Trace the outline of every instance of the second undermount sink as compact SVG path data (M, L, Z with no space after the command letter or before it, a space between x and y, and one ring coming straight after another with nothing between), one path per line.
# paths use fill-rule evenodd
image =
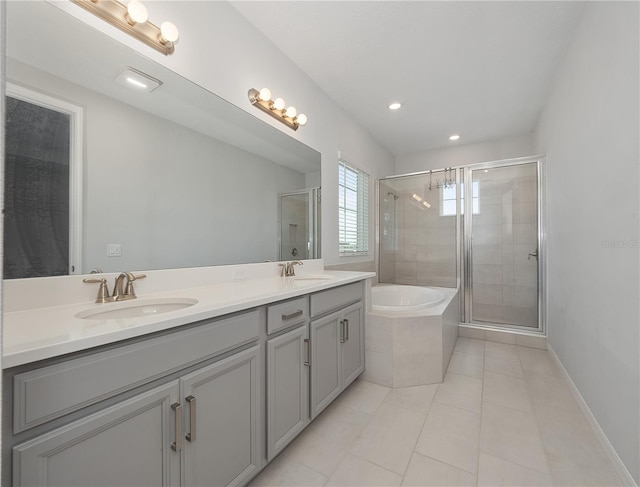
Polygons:
M181 310L197 304L199 300L187 298L156 298L152 299L137 299L106 304L79 312L75 316L81 319L95 320L118 319L146 317L169 312Z

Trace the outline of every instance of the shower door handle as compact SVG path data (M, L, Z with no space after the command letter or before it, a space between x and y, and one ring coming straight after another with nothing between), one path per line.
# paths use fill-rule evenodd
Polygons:
M532 259L531 258L531 257L535 257L537 261L538 257L538 251L537 249L533 252L528 254L528 260Z

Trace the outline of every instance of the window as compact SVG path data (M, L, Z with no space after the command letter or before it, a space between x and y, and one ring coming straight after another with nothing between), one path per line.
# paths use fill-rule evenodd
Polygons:
M338 167L339 213L339 249L340 255L349 255L368 254L368 243L369 239L368 224L368 203L369 178L367 174L339 159Z
M440 212L441 216L456 216L456 185L448 187L441 187L441 201ZM475 180L472 184L473 195L472 193L473 214L479 214L479 182ZM461 214L464 214L464 183L460 183L461 196Z

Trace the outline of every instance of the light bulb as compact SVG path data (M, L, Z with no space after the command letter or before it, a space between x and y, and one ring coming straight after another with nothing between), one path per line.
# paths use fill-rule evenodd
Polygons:
M297 114L297 109L293 106L291 106L287 108L285 114L286 116L291 118L295 118Z
M417 201L420 202L422 201L422 198L418 195L414 193L413 195L412 193L412 198Z
M279 110L283 110L286 104L284 100L281 98L276 98L273 103L273 108Z
M127 13L126 17L129 24L133 25L136 23L145 23L148 19L148 13L147 9L140 1L136 0L131 0L127 6Z
M263 88L259 91L259 95L258 98L263 101L267 101L271 99L271 91L267 88Z
M163 43L170 42L172 43L177 41L179 36L179 32L176 26L172 22L166 21L161 24L160 28L161 34L161 42L164 41Z
M427 201L423 201L422 203L426 208L430 208L431 206Z
M449 136L449 140L454 141L460 139L460 135L456 134Z
M398 102L393 102L387 107L391 110L396 110L402 107L402 104Z
M304 114L299 114L296 119L296 122L301 126L306 125L306 124L308 121L307 116Z

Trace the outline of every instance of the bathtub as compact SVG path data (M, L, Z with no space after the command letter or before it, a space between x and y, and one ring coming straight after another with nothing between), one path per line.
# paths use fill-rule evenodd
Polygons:
M372 300L372 309L378 311L397 311L416 310L433 308L446 300L446 295L441 290L434 288L403 285L379 285L372 288L371 292Z
M404 387L438 383L442 382L448 366L458 334L459 312L458 293L456 289L447 288L381 284L371 288L371 308L368 312L365 339L366 368L363 378L372 382L391 387Z

